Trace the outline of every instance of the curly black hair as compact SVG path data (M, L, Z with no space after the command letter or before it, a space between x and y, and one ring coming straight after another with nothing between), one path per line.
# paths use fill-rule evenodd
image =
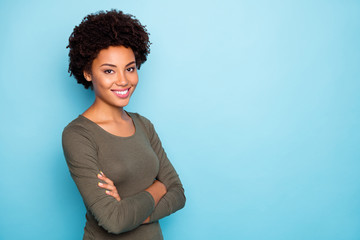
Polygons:
M83 84L87 90L89 87L93 88L92 82L86 81L83 75L83 70L90 72L92 63L102 49L106 49L111 46L119 46L130 47L134 52L137 68L140 69L141 64L145 62L150 51L149 33L147 31L146 26L142 25L135 17L129 14L125 14L121 11L113 9L109 11L101 11L87 15L78 26L75 27L69 38L69 45L66 47L70 49L69 54L69 67L68 72L76 78L79 84Z

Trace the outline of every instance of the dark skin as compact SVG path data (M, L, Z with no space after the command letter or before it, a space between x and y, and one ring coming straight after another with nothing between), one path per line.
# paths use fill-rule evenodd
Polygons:
M134 54L132 50L123 46L114 46L100 51L97 57L92 61L91 72L84 71L84 76L87 81L92 81L95 94L95 101L82 115L87 118L96 123L106 131L114 135L124 137L132 136L135 132L135 127L130 117L123 109L129 102L131 96L135 89L138 82L138 77ZM104 182L99 182L98 186L105 189L107 194L115 198L118 201L122 201L114 184L104 173L100 172L97 177ZM165 185L156 179L153 184L145 190L151 194L154 200L156 206L167 191ZM149 222L149 217L143 223Z

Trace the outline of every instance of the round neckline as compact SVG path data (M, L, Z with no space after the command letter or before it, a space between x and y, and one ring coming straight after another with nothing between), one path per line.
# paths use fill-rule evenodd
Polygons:
M99 129L109 135L117 138L126 139L131 138L135 136L137 132L137 127L135 122L132 116L126 111L125 111L126 113L131 119L135 129L135 131L132 135L128 136L119 136L111 133L107 131L99 125L93 121L86 117L81 114L78 116L86 120L97 127Z

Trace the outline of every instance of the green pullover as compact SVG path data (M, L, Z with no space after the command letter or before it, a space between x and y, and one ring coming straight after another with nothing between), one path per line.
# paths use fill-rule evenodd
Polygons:
M119 137L108 132L92 121L81 115L66 126L63 132L62 140L64 153L71 175L82 197L87 210L86 217L87 221L84 231L84 239L130 239L134 240L163 239L162 234L158 220L182 208L185 203L184 191L177 173L168 159L152 123L144 117L136 113L128 113L132 119L136 130L132 136L126 137ZM99 187L97 175L102 170L106 176L113 181L121 198L120 202L105 193L105 189ZM155 207L153 196L145 190L153 183L155 178L160 181L167 187L167 192ZM149 215L150 223L142 224Z

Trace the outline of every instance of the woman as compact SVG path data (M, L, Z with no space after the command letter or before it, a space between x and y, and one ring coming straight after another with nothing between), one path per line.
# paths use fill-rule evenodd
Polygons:
M84 113L70 123L63 131L63 147L65 156L71 175L79 190L87 209L84 233L84 239L163 239L158 220L182 208L185 203L184 191L178 175L169 161L151 122L144 117L136 113L125 112L124 108L129 102L138 82L137 70L146 60L150 44L148 34L145 27L132 16L115 10L100 12L86 16L79 26L75 27L69 39L70 58L69 71L85 88L93 88L95 95L95 101Z

